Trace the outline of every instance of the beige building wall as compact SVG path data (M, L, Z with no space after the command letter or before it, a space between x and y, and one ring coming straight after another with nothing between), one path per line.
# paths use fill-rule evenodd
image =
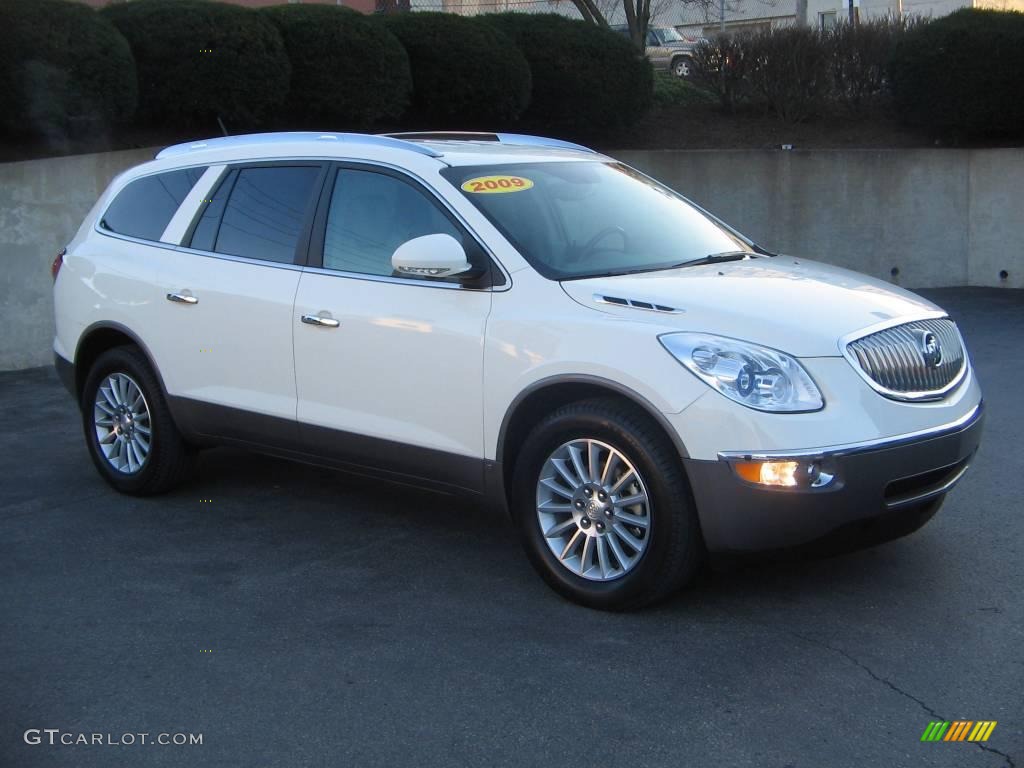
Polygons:
M974 7L988 9L1006 11L1013 11L1024 12L1024 0L975 0Z

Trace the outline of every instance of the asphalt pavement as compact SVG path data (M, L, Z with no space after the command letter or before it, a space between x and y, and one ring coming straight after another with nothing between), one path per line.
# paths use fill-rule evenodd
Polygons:
M228 449L204 452L196 480L173 494L149 500L119 496L100 480L88 458L73 404L50 369L0 374L0 760L1 768L155 766L278 768L362 766L671 766L789 768L1024 765L1024 456L1024 436L1024 293L998 290L953 289L923 292L949 310L961 325L984 389L989 415L976 463L933 521L911 537L836 559L754 565L702 577L699 584L654 610L622 615L590 611L559 599L532 573L507 521L470 503ZM985 744L919 741L930 720L999 721ZM163 734L201 734L202 745L149 744ZM60 744L94 734L122 744Z

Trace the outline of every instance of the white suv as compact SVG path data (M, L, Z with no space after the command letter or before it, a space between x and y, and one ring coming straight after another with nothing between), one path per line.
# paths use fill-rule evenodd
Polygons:
M86 443L100 474L119 491L138 495L162 492L183 479L198 446L226 443L450 493L467 494L508 506L532 563L552 587L575 601L602 608L634 608L668 594L690 579L704 555L857 545L907 534L929 519L966 468L981 438L982 396L956 325L937 306L908 292L853 272L769 253L672 191L609 157L557 140L505 134L273 134L223 138L169 148L114 180L55 264L56 367L81 407Z

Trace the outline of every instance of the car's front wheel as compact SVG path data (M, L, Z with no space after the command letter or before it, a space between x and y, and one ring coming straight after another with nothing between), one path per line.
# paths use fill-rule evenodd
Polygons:
M678 57L671 63L671 70L674 75L680 78L688 79L692 76L693 70L693 65L691 60L686 57Z
M89 371L80 400L86 442L93 461L102 477L119 492L135 495L150 495L166 491L181 482L191 468L194 452L183 440L174 423L157 379L144 355L135 347L123 346L110 349L99 356Z
M610 399L595 399L570 404L555 411L534 428L522 446L516 465L512 491L512 511L531 563L552 588L570 599L591 607L615 610L638 608L667 596L689 580L698 567L701 552L699 528L679 456L666 436L646 414L626 403Z

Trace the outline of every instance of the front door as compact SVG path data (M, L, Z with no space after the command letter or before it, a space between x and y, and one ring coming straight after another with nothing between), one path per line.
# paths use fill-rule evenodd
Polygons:
M488 289L451 280L398 277L390 267L393 250L411 238L444 232L463 242L472 260L486 258L466 232L428 190L398 172L367 166L340 166L327 181L307 268L301 276L293 316L299 431L304 445L326 456L360 468L385 467L393 474L479 491L483 465L482 404L483 339L492 296Z

